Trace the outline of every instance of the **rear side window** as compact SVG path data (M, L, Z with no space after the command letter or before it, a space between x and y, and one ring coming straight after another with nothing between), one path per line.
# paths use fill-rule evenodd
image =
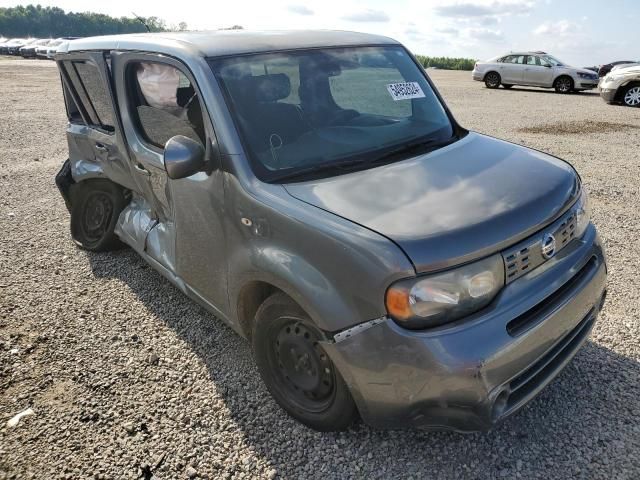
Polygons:
M62 82L63 94L68 118L70 123L79 124L84 124L80 111L73 98L67 86L64 82Z
M79 99L82 103L92 126L111 132L115 131L112 111L112 107L110 97L106 87L100 75L99 69L95 64L84 61L67 61L63 63Z
M509 56L508 56L503 59L503 63L523 64L524 62L524 55L511 55Z

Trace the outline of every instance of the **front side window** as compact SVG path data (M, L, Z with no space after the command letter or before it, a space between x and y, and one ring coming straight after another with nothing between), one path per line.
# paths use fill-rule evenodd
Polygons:
M183 135L205 145L205 131L201 107L196 91L188 78L178 69L170 65L153 62L135 62L128 65L127 70L127 75L129 83L129 100L132 113L144 141L159 149L163 149L168 140L174 136Z
M268 182L298 177L306 172L328 172L336 166L357 165L366 167L375 163L400 159L399 152L421 145L428 147L452 140L453 129L450 119L422 72L402 47L363 47L320 49L262 54L210 60L210 64L226 95L228 103L258 176Z
M565 65L561 61L550 55L544 55L540 57L542 61L542 64L548 64L552 66L561 66Z

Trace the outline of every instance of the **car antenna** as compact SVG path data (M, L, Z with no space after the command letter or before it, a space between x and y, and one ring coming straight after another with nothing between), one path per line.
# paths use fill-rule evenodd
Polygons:
M147 24L142 17L139 16L133 12L132 13L137 20L144 25L148 32L150 33L151 31L150 27Z

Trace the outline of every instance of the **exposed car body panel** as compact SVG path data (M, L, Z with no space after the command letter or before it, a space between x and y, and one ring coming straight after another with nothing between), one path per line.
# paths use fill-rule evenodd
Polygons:
M358 223L389 238L402 247L414 264L418 272L428 272L486 256L520 240L548 224L564 212L573 201L577 192L577 178L573 169L564 162L544 154L471 132L463 139L449 146L415 158L372 169L320 180L286 185L287 191L294 197Z

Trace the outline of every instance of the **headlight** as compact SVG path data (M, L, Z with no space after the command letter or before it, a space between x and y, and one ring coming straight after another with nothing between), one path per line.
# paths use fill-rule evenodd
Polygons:
M504 285L504 263L501 255L497 254L477 262L444 272L415 279L401 281L394 284L386 291L386 305L388 313L397 323L406 328L415 329L437 326L457 319L479 310L489 304Z
M577 203L576 218L576 238L581 238L585 232L590 222L590 214L591 214L589 202L588 195L583 185L581 195Z
M579 72L577 73L580 78L587 79L592 79L593 77L593 75L591 74Z

